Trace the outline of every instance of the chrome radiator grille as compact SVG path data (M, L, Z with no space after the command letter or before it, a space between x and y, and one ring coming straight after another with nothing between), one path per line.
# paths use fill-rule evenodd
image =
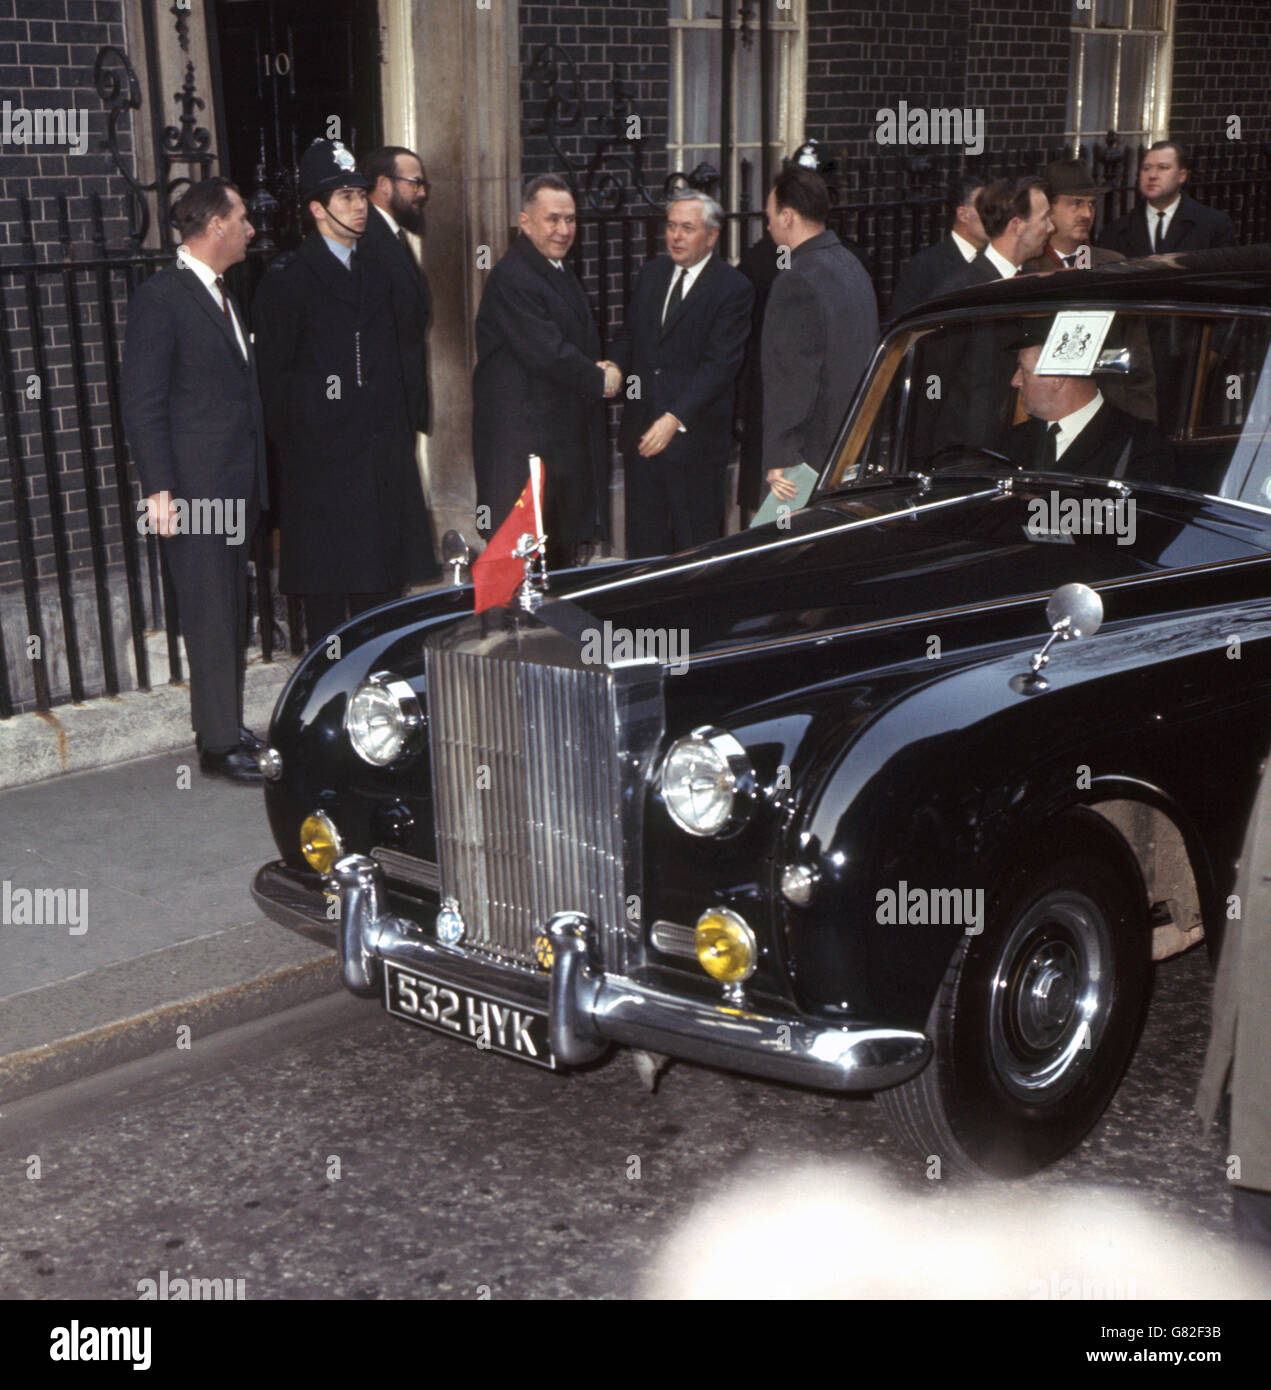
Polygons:
M608 671L537 663L516 657L450 649L430 643L425 658L438 860L443 894L457 899L467 928L463 945L524 966L533 966L533 937L553 914L570 909L584 913L600 926L607 971L623 969L624 873L619 753L617 749L615 696Z

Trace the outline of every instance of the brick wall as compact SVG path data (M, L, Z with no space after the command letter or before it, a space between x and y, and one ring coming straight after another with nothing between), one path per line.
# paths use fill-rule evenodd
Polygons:
M984 154L980 161L989 171L1014 170L1021 156L1061 151L1066 114L1069 49L1066 9L980 3L976 0L892 0L888 7L837 0L809 0L807 134L830 145L843 164L848 193L906 193L925 183L937 187L957 160L956 149L879 145L877 111L907 108L983 109ZM910 165L914 158L926 158L932 172L914 171Z
M1241 116L1241 144L1248 149L1271 140L1271 6L1264 0L1180 0L1176 13L1170 135L1196 145L1209 146L1227 143L1227 116Z
M66 108L88 113L86 150L78 154L58 145L25 146L9 143L0 156L0 264L26 264L19 198L28 199L36 262L62 260L69 245L77 258L93 253L89 195L102 195L106 243L119 248L128 234L122 183L102 145L107 133L107 115L93 82L93 63L102 45L125 45L120 0L0 0L0 100L28 110ZM65 279L61 274L38 276L34 292L41 314L47 380L39 383L46 415L25 388L36 363L30 334L31 296L25 277L0 272L13 376L4 383L6 407L17 401L16 421L27 470L38 573L43 580L55 575L45 462L41 442L41 424L52 427L56 446L55 475L61 486L68 518L70 566L75 571L91 565L86 518L86 491L70 340ZM113 495L109 419L100 316L93 277L83 271L74 277L80 300L79 321L87 368L82 377L90 442L97 451L96 477L106 503L108 535L117 537L118 509L108 502ZM0 469L0 591L13 586L21 577L10 469ZM130 131L124 120L119 143L126 159L130 156ZM66 198L66 239L58 219L59 199ZM122 557L116 539L109 558ZM122 287L116 282L114 299L122 299Z
M558 64L557 96L580 102L577 121L558 134L557 142L577 175L582 221L579 236L582 274L607 333L615 331L621 319L624 264L638 270L650 246L642 228L625 246L617 227L605 228L602 254L601 230L595 223L596 206L631 213L647 205L634 189L634 175L620 157L636 147L623 140L608 147L611 153L598 168L611 179L593 179L594 202L588 195L587 167L605 135L614 132L614 79L620 81L624 95L622 134L627 114L640 117L640 181L658 198L668 170L666 152L670 52L666 2L603 6L576 0L555 3L520 5L521 125L524 176L566 170L546 131L545 108L553 89L532 72L533 59L545 45L557 45L573 61L573 83L566 65Z

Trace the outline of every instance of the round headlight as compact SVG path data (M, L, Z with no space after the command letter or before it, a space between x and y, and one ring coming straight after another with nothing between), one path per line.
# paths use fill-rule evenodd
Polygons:
M663 763L660 779L660 788L668 812L677 825L692 835L706 837L719 834L738 823L749 802L745 799L738 806L739 793L744 799L753 795L754 773L745 751L737 740L724 730L704 726L672 744Z
M300 835L302 854L310 866L320 874L326 874L343 853L342 841L334 822L324 812L317 812L306 817L302 824Z
M387 766L398 757L422 722L420 705L408 683L386 672L372 675L357 687L346 706L344 725L354 749L363 760L374 766Z
M751 928L739 915L727 908L715 908L703 914L696 925L694 943L699 963L708 974L721 982L730 983L745 979L754 972L757 956L757 945Z

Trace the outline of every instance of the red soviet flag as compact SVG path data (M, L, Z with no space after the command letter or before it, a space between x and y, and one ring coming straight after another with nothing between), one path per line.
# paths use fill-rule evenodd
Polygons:
M541 462L536 455L530 458L531 479L507 517L472 566L472 577L474 588L474 614L493 606L508 606L525 574L524 559L513 555L521 535L528 533L536 537L541 535Z

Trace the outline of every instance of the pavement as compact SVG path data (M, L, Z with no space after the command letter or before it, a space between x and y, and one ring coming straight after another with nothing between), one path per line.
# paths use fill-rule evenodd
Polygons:
M340 988L333 953L264 919L249 895L256 868L276 855L260 789L201 776L189 729L187 689L178 687L56 710L59 722L85 721L80 757L117 756L119 726L130 726L133 743L173 745L152 756L0 790L0 1104L62 1084L326 994ZM273 701L292 663L274 663L267 676L248 683L247 723L264 737ZM6 722L11 742L21 738L17 720L38 720L32 715Z

